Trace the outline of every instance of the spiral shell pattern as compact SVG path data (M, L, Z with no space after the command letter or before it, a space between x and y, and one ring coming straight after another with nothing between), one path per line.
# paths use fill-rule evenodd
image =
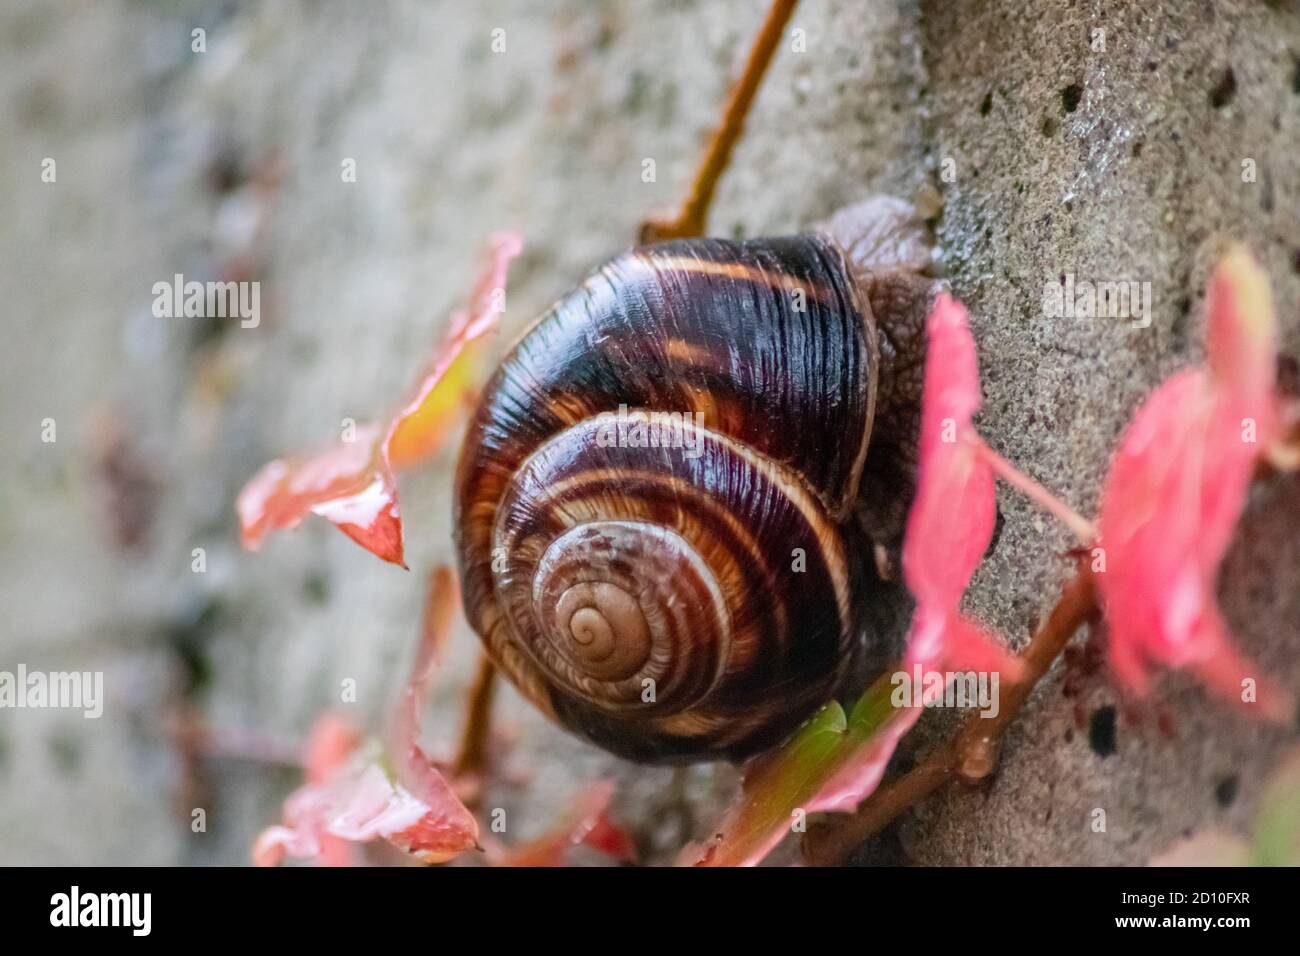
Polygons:
M862 545L849 518L870 431L875 354L869 309L849 282L835 246L812 236L740 243L700 240L646 246L613 260L541 318L517 344L489 384L466 441L457 477L457 538L467 612L493 658L528 698L571 730L612 751L642 761L740 757L776 742L828 698L860 647L866 576Z
M534 573L531 600L544 641L539 644L537 656L549 659L549 670L573 692L589 698L612 713L664 708L660 701L643 701L644 681L652 680L662 697L677 710L701 696L720 679L728 654L729 612L713 572L689 543L674 530L642 521L600 520L574 526L551 543ZM706 632L722 635L722 640L707 646L692 643L691 635ZM529 628L528 618L516 622L517 631Z

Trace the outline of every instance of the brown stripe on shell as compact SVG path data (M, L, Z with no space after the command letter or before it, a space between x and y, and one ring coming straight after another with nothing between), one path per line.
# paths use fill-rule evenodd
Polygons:
M833 304L834 291L819 283L770 269L764 269L753 264L734 261L726 262L687 256L660 256L655 261L655 269L726 278L739 283L752 283L789 292L804 291L808 298L823 304Z

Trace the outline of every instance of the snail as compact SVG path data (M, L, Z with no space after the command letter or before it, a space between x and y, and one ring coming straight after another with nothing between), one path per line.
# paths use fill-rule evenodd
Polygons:
M925 274L931 252L924 225L908 204L879 197L844 210L807 235L752 240L682 239L639 246L608 261L536 320L509 351L482 392L463 445L455 482L456 545L466 613L493 661L529 701L570 731L615 754L645 763L741 759L778 743L831 697L874 639L866 621L879 587L872 548L896 546L912 484L923 349L922 322L939 281Z

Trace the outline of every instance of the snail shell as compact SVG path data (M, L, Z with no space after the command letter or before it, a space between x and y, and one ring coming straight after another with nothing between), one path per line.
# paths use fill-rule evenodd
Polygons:
M829 698L862 651L874 576L869 564L870 545L854 517L875 408L879 342L866 292L838 243L827 235L746 241L682 240L641 247L610 260L533 324L506 357L485 390L465 442L456 480L457 546L467 614L494 661L532 703L575 733L615 753L642 761L677 761L743 757L778 742Z

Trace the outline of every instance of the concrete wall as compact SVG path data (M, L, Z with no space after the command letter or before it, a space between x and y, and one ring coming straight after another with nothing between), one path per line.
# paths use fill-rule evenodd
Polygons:
M103 669L109 702L98 721L63 711L0 711L0 862L239 863L294 781L292 773L233 758L187 767L166 732L167 716L187 701L217 727L292 745L350 677L358 683L357 719L377 728L409 662L426 568L450 557L449 454L401 482L411 575L381 564L320 521L274 539L255 557L237 550L232 503L240 484L268 457L332 442L343 418L367 419L391 407L462 296L488 233L506 225L523 231L529 247L512 277L508 323L516 329L606 255L628 245L643 214L676 200L763 10L761 0L453 3L5 2L0 10L0 273L4 276L0 493L0 669ZM712 213L712 232L726 236L792 232L873 191L912 196L926 181L942 187L939 241L955 289L971 307L986 388L982 427L994 445L1086 512L1094 508L1109 449L1145 390L1199 352L1205 272L1228 238L1246 239L1267 263L1292 355L1300 348L1300 15L1289 2L802 2L792 24L807 31L807 53L780 53ZM1000 774L987 790L934 798L863 858L938 863L1137 863L1204 823L1243 824L1287 734L1245 722L1177 679L1140 720L1121 712L1108 756L1106 714L1117 698L1100 674L1067 700L1055 675L1010 735ZM623 781L618 813L666 860L687 832L702 835L736 782L731 769L649 770L618 763L570 739L507 694L502 721L514 736L507 782L491 794L524 836L542 830L581 783L608 773ZM1292 687L1300 680L1300 485L1292 479L1258 488L1222 584L1227 612L1245 647ZM1006 526L970 597L975 613L1023 641L1066 574L1067 535L1010 494L1001 498ZM153 318L151 285L178 272L205 279L245 262L262 281L262 325ZM1062 274L1152 282L1153 326L1043 317L1042 284ZM467 630L456 639L427 722L431 738L451 745L476 649ZM1092 808L1107 809L1108 833L1089 831ZM190 832L192 808L207 810L207 833ZM191 572L194 547L206 548L207 573ZM491 30L506 30L507 52L491 53ZM43 158L57 160L57 182L41 182ZM191 52L193 28L206 29L207 52ZM343 159L356 159L357 183L341 182ZM657 182L641 181L643 158L657 160ZM41 442L43 419L57 422L57 442ZM947 158L957 179L939 182Z

